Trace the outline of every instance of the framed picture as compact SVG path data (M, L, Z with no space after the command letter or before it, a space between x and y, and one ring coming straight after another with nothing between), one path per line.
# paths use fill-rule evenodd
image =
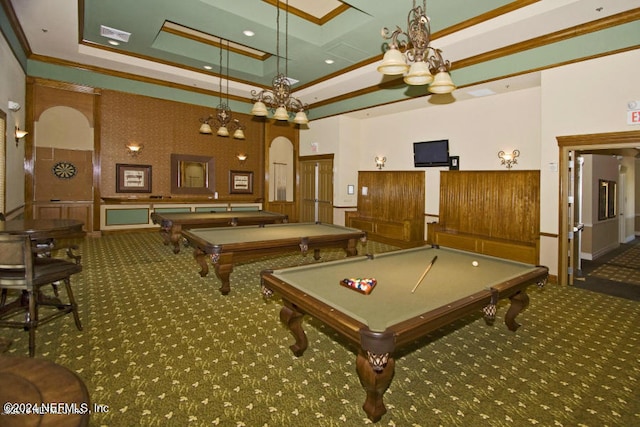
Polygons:
M230 170L230 188L229 192L232 194L253 194L253 172L247 171L236 171Z
M604 220L617 217L617 185L616 181L606 180L599 179L598 209L598 220Z
M152 166L146 165L116 164L116 192L123 193L151 193L152 190L151 175Z

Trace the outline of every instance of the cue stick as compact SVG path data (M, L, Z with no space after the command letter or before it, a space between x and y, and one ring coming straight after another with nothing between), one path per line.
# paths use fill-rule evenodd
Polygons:
M426 268L424 272L412 290L411 293L414 293L429 271L437 259L437 256L434 256L434 257L427 267Z

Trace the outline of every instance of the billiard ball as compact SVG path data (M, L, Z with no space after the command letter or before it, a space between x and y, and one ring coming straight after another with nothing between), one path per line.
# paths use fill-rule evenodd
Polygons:
M475 268L476 267L479 265L477 261L473 261L472 264Z

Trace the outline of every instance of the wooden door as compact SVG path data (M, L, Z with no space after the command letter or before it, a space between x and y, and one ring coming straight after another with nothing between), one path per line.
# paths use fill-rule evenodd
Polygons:
M300 158L300 222L313 222L318 221L326 223L333 223L333 155L317 156Z

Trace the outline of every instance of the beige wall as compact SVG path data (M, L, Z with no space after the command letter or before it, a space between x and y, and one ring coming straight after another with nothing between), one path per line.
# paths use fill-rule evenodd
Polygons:
M541 182L543 191L541 199L541 233L557 234L559 229L559 193L558 188L559 178L558 171L553 168L559 160L559 152L556 137L561 136L638 130L638 126L626 125L627 102L640 99L640 87L637 83L637 69L640 62L640 49L544 71L542 75L541 165ZM544 236L541 239L541 263L548 265L553 275L557 273L558 239ZM601 86L603 76L611 74L613 69L615 76L611 83Z
M496 97L479 98L455 104L431 106L398 114L361 120L349 118L330 118L314 121L307 130L301 130L301 153L315 142L323 153L334 152L337 158L339 190L346 192L347 184L357 181L357 170L375 170L374 157L387 156L385 170L413 170L413 142L447 138L450 144L450 155L460 155L461 169L489 170L503 169L496 154L501 150L519 149L522 153L516 167L520 169L539 169L539 142L540 116L539 89L533 88L500 96L500 102L496 102ZM426 172L426 190L425 213L438 214L439 186L439 173L444 168L417 168ZM354 197L345 197L345 193L338 193L334 198L334 204L353 203ZM460 125L461 117L465 123Z
M6 198L6 212L10 213L20 211L24 206L24 138L16 147L14 134L15 126L19 125L21 129L25 129L25 75L7 43L4 37L0 37L0 84L0 108L7 114L6 139L6 153L0 153L0 157L6 155L6 175L7 179ZM18 102L22 107L18 112L8 110L8 101Z
M557 241L559 210L558 193L559 177L557 169L559 158L556 136L634 130L638 128L626 124L626 107L629 100L640 100L640 87L637 83L637 70L640 63L640 50L629 52L556 68L542 72L541 87L444 105L427 106L402 113L360 120L342 117L334 117L311 122L308 130L301 131L301 154L309 154L313 143L323 153L335 153L337 167L335 204L339 206L352 200L340 192L359 170L374 170L374 156L383 155L388 159L384 170L413 170L411 143L418 141L446 138L450 140L450 155L460 155L460 169L501 170L497 155L497 151L516 149L522 151L516 169L539 169L541 173L541 232L545 234L541 239L541 263L549 266L551 274L558 274L558 248ZM438 214L439 168L427 168L426 173L426 191L425 214ZM602 86L604 76L611 76L611 70L615 70L615 81Z

